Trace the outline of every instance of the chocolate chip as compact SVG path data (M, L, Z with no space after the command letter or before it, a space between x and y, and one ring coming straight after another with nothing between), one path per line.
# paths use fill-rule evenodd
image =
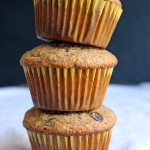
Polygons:
M48 119L45 123L45 125L52 125L58 120L55 118L52 118Z
M42 128L45 130L47 130L47 128Z
M82 119L80 118L82 117L78 116L79 119Z
M103 116L97 112L94 112L90 113L90 116L97 121L102 122L103 120Z
M70 50L67 48L66 47L65 52L68 52Z

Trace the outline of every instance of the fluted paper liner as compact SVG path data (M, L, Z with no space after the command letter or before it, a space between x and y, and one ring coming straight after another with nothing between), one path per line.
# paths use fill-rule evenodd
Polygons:
M24 70L26 77L31 93L33 102L35 106L42 109L60 111L75 111L92 110L98 108L102 103L108 85L112 74L113 68L103 69L80 69L74 68L66 69L68 68L62 69L58 68L36 67L24 67Z
M122 8L119 6L109 1L101 0L34 0L35 16L36 33L38 38L39 38L47 40L59 40L78 43L86 44L96 46L102 48L106 48L110 40L116 26L122 13Z
M31 144L32 150L108 150L109 145L110 141L111 135L112 130L101 133L88 135L78 136L66 136L48 135L40 134L33 132L27 130L28 136Z

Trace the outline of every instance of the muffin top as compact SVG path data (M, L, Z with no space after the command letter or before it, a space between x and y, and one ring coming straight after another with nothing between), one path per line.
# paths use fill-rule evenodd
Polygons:
M110 130L114 125L115 124L117 119L113 111L108 108L105 106L101 106L100 108L93 111L86 112L66 113L59 112L57 113L42 110L37 108L33 108L26 112L23 123L25 128L33 132L51 135L62 135L66 136L77 135L87 135L99 133Z
M30 51L27 51L22 57L20 61L20 64L23 66L34 67L43 67L62 68L94 68L92 69L99 68L110 68L116 66L117 62L117 58L111 53L105 50L101 50L98 48L97 48L90 46L78 44L66 43L50 42L52 43L41 45L35 48Z
M119 0L108 0L113 3L114 3L119 6L122 7L121 1Z

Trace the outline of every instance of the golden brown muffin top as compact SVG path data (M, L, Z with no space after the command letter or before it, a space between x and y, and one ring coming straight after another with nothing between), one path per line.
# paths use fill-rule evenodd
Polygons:
M117 62L117 58L111 53L105 50L100 50L99 48L95 48L95 47L77 44L65 43L60 43L52 42L50 43L41 45L35 48L30 51L27 51L22 57L20 61L20 64L23 66L34 67L39 67L66 68L110 68L116 66Z
M92 111L86 112L65 113L59 112L57 113L45 111L42 110L37 108L33 108L26 112L23 123L25 128L33 132L51 135L62 135L66 136L77 135L86 135L100 133L107 131L109 131L115 124L117 119L116 116L113 111L108 108L105 106L101 106L100 108Z
M119 0L108 0L113 3L114 3L119 6L122 7L121 1Z

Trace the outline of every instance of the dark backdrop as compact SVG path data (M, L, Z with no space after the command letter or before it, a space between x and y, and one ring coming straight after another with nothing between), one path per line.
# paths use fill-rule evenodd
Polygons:
M115 69L111 82L116 83L130 84L134 84L147 81L150 81L150 6L150 0L122 0L124 12L119 23L111 41L107 49L116 55L119 60L119 64ZM0 0L0 86L14 85L18 85L26 83L23 71L19 64L19 60L21 56L25 51L30 49L34 47L43 42L40 40L36 39L35 33L34 22L34 15L33 4L32 0Z

